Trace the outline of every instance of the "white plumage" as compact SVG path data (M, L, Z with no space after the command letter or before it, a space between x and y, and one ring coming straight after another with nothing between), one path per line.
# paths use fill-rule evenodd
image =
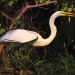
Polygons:
M0 42L16 42L23 43L30 42L34 40L37 40L35 41L34 41L32 45L35 46L45 46L51 43L55 37L57 32L57 29L55 25L54 24L55 19L59 16L72 16L75 14L71 13L73 14L69 13L60 11L58 11L54 13L51 17L49 21L49 24L51 32L50 36L46 39L43 39L41 35L36 32L32 31L24 30L25 29L20 29L12 30L8 32L0 38Z
M37 39L38 36L32 31L30 31L22 29L15 29L17 30L12 30L8 32L0 38L0 41L7 42L19 42L20 43L29 42L33 40Z

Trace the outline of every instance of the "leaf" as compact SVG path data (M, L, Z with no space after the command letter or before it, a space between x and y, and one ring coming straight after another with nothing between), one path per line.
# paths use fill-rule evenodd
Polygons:
M75 6L72 4L71 7L72 8Z
M12 1L11 1L7 3L9 4L7 5L12 6L14 2Z
M1 28L0 31L0 35L1 35L5 32L7 31L3 28Z
M47 60L42 60L44 61L38 61L33 65L35 66L39 65L46 61Z
M59 3L57 2L53 3L56 5Z
M0 26L1 28L1 23Z
M40 3L43 3L45 1L43 0L39 0Z
M64 7L64 8L60 10L64 11L67 11L68 9L68 7Z
M68 12L72 12L72 8L68 8Z
M75 12L75 8L73 8L74 13Z

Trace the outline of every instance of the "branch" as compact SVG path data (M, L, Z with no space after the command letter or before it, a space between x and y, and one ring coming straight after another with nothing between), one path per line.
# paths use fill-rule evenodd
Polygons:
M1 12L1 14L12 21L13 21L13 19L3 12Z
M52 2L48 2L36 5L28 5L23 8L22 9L21 13L16 17L17 20L20 19L23 14L29 9L39 7L51 4L56 2L58 1L50 1Z
M22 7L20 11L21 11L18 16L15 17L15 19L11 24L9 28L10 31L12 29L15 22L15 21L20 19L25 12L29 9L39 7L51 4L56 2L58 1L52 1L50 2L43 3L41 4L33 5L29 5L27 4L23 7Z

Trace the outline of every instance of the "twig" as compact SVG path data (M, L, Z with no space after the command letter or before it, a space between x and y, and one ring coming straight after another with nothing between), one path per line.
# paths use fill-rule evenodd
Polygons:
M3 12L1 12L1 14L12 21L13 21L13 19Z
M22 15L29 9L39 7L51 4L56 2L58 1L50 1L52 2L48 2L36 5L28 5L23 8L21 9L23 9L20 14L16 17L17 20L21 18Z
M11 24L9 28L10 31L12 29L15 22L15 21L20 19L25 12L29 9L39 7L51 4L56 2L58 1L50 1L52 2L41 3L43 4L32 5L28 5L28 4L27 2L25 6L21 8L21 11L18 16L15 17L15 19Z

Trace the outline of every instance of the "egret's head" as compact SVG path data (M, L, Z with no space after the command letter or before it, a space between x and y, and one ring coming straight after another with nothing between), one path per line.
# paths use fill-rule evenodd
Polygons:
M75 14L70 12L65 12L61 11L60 14L63 16L71 16L75 17Z

